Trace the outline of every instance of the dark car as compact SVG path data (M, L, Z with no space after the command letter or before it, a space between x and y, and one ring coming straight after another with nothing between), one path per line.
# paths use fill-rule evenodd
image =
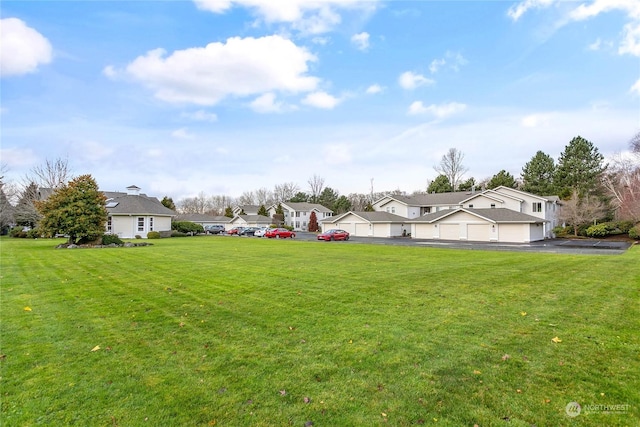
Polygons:
M238 235L243 236L254 236L255 231L259 230L258 229L258 227L245 227L238 232Z
M265 237L270 238L293 238L295 237L295 233L284 228L274 228L269 230L265 233Z
M345 240L343 241L349 240L350 235L347 231L340 229L331 229L323 233L317 235L317 239L326 241L339 240Z

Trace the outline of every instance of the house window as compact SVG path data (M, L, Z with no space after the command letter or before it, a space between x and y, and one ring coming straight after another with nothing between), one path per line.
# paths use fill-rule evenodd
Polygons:
M151 217L149 219L149 231L153 231L154 229L154 219L155 218Z
M137 231L141 232L144 231L144 217L138 217L137 220Z
M469 204L468 206L469 208L473 208L475 206L473 204Z
M490 206L491 208L495 208L496 206L493 202Z
M392 207L391 209L391 213L395 214L395 207Z
M107 221L107 232L110 233L112 232L112 217L110 216L108 216Z
M295 223L295 228L300 228L300 223L301 222L297 221Z
M541 202L537 202L532 204L532 208L533 212L542 212L542 204Z
M300 217L300 213L301 212L297 211L295 216L298 217Z
M307 227L307 223L305 220L303 223L303 228L306 228Z
M388 206L386 209L387 214L388 213L390 212L390 208Z

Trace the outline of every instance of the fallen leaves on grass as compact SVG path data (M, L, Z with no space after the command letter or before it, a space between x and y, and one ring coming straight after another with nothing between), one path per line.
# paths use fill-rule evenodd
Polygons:
M525 316L528 314L526 313L528 312L522 311L520 312L521 316Z
M285 396L287 394L286 390L282 389L284 390L280 390L279 392L281 396Z
M25 306L24 309L24 311L30 312L32 311L31 307L27 306Z
M473 374L478 375L482 374L480 373L482 372L478 370L474 370L473 373Z
M304 397L303 399L304 403L308 404L311 403L311 399L308 397Z
M555 343L560 343L563 341L560 338L556 336L557 337L552 338L551 341Z
M512 357L508 354L504 354L501 359L503 360L501 361L505 361L511 358Z
M94 352L99 350L102 348L98 345L97 345L91 349L91 352Z

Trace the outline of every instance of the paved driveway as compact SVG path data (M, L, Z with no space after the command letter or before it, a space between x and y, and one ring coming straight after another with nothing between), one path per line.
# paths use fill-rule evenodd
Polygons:
M605 255L618 255L624 253L632 244L628 242L591 239L551 239L523 244L511 243L498 243L434 240L422 239L398 238L356 237L352 236L348 242L327 242L319 241L318 244L360 244L364 243L373 244L433 247L474 250L491 250L521 252L538 252ZM316 240L316 233L296 232L296 239L303 240Z

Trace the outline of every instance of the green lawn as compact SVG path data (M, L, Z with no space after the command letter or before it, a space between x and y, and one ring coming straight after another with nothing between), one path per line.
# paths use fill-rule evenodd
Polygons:
M155 426L370 426L374 425L501 426L638 426L640 420L640 247L619 256L598 256L446 250L428 248L205 236L155 240L153 247L56 250L54 240L0 239L1 281L1 339L0 348L2 425ZM564 407L572 401L582 404L582 414L568 417Z

